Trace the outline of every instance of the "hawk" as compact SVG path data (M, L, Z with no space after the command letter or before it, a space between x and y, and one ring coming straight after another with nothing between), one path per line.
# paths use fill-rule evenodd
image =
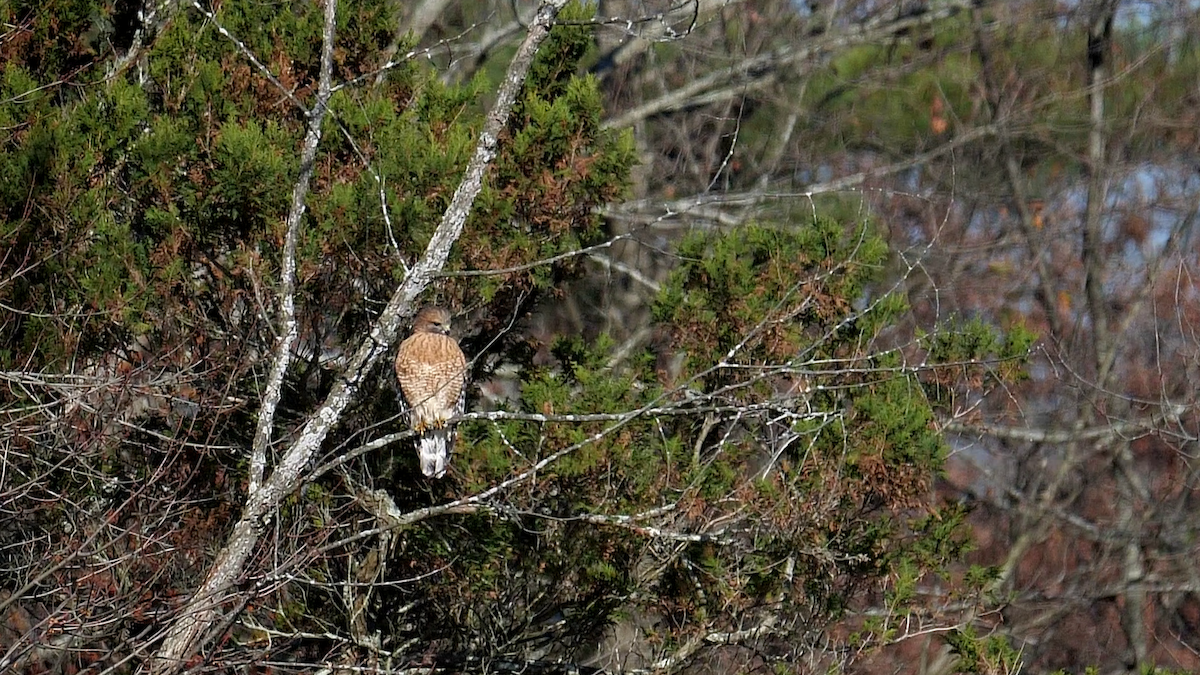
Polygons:
M454 430L446 421L464 410L467 361L456 340L450 336L450 313L442 307L426 307L418 313L413 322L413 333L400 344L395 362L395 370L408 411L408 424L418 435L418 453L423 475L440 478L444 475L449 456L454 444Z

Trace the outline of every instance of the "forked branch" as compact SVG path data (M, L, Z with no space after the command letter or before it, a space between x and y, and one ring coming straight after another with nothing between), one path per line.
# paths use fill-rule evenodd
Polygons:
M223 607L280 501L299 487L304 468L355 397L367 374L396 338L405 318L411 314L413 303L446 262L451 248L459 237L472 205L481 188L483 174L495 155L499 135L502 130L540 44L546 39L553 21L567 0L547 0L539 9L500 86L495 105L487 117L463 177L423 256L413 265L319 409L309 419L262 487L250 493L243 513L204 581L166 630L163 645L149 663L149 671L158 675L179 672L199 649L208 634L221 622ZM324 37L327 47L333 42L333 22L336 0L327 0Z

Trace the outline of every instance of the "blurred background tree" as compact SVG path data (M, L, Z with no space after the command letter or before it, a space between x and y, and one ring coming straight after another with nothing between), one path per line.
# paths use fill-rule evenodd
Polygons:
M527 79L461 239L426 299L452 307L476 385L447 481L420 480L385 369L371 375L323 446L303 487L279 509L193 668L312 669L323 663L380 669L678 672L1003 672L1023 668L1200 669L1194 542L1195 367L1196 7L1194 2L697 2L607 2L565 10ZM316 5L50 2L0 5L0 143L0 444L2 667L31 672L133 671L209 569L246 500L247 464L274 343L285 221L319 69L323 9ZM297 250L297 340L273 434L287 444L340 379L352 352L430 238L459 182L496 89L537 4L428 0L414 3L344 3L337 8L334 85Z

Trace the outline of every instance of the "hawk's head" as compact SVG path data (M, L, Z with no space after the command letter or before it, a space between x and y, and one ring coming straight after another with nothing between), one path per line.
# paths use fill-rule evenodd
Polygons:
M413 332L418 333L422 332L449 335L451 314L445 309L440 307L425 307L417 314L413 321Z

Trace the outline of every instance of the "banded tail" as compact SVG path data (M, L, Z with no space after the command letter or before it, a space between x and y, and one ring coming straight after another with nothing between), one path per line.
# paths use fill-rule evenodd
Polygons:
M454 431L448 428L429 428L420 436L418 446L418 454L422 472L425 476L439 478L444 476L454 442Z

